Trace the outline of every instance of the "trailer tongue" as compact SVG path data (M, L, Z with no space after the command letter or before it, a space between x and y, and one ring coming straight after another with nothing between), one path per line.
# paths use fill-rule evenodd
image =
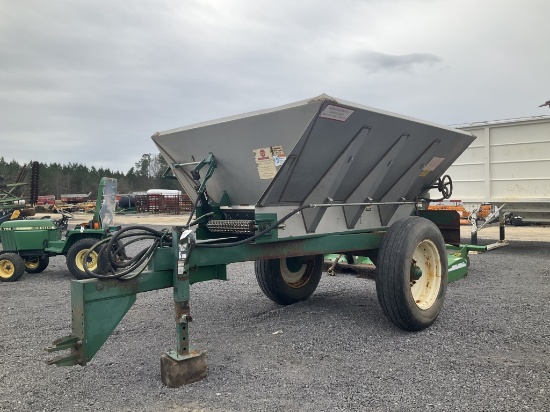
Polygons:
M274 302L286 305L310 298L322 276L323 255L331 253L368 257L375 263L377 295L383 311L394 324L406 330L422 330L435 321L443 305L448 277L447 251L441 232L433 222L419 215L418 207L431 188L438 188L444 197L450 196L452 185L450 178L439 178L474 139L470 134L322 95L316 98L275 108L154 134L153 140L170 167L170 174L179 181L194 203L192 215L169 232L148 231L148 235L157 239L154 247L140 255L145 258L134 265L113 265L117 270L99 279L72 282L73 334L54 342L49 351L71 349L70 355L52 360L57 365L85 364L93 357L135 301L137 293L173 286L177 335L176 349L161 355L161 377L166 385L175 387L198 380L206 375L205 353L191 349L188 328L191 321L189 285L194 283L214 279L226 280L226 264L255 260L255 272L261 290ZM131 231L120 231L110 242L122 244ZM454 258L452 266L464 266Z

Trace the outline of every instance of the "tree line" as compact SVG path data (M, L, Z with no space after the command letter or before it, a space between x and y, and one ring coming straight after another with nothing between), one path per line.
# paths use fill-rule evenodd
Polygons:
M66 164L54 163L39 163L39 173L38 196L55 195L56 199L60 199L62 194L87 194L91 192L90 198L94 200L97 196L98 183L102 177L112 177L117 179L119 193L131 193L145 191L152 188L161 189L172 189L183 190L176 180L161 178L168 166L160 154L147 153L142 156L126 174L106 168L89 167L80 163L70 163ZM23 170L27 172L24 181L30 184L30 165L20 163L14 160L9 162L0 156L0 175L4 177L4 183L14 183ZM30 189L27 189L23 196L28 196Z

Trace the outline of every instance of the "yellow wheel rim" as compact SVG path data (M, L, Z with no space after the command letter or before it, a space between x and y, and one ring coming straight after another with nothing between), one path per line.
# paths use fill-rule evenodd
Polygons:
M297 258L284 258L280 260L280 270L283 281L289 286L293 288L299 288L304 286L308 282L311 277L312 261L307 262L301 264L295 260Z
M432 307L436 301L441 287L442 270L439 252L435 243L427 239L418 244L413 255L413 264L417 266L421 271L422 275L418 280L411 280L411 292L416 305L421 309L426 310Z
M6 259L0 259L0 277L5 278L9 278L14 275L15 270L14 266L12 262Z
M98 256L96 252L91 252L88 256L87 264L87 268L91 271L93 271L98 268L97 267ZM76 256L76 257L75 261L77 268L83 272L86 270L84 270L83 261L85 256L88 251L88 249L82 249Z
M39 265L39 258L33 258L35 259L30 258L32 259L25 260L25 264L26 268L31 269L31 270L36 269Z

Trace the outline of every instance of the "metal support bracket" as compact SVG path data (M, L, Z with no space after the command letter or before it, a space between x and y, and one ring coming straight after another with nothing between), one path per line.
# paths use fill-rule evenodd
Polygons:
M481 225L477 226L478 213L481 211L482 205L481 203L478 208L471 213L468 217L468 220L470 224L471 234L471 243L477 246L477 233L485 226L491 224L487 222L491 222L496 216L499 216L499 222L501 229L501 241L504 241L504 223L503 219L502 210L507 204L504 204L496 208L494 212L489 215ZM503 246L508 243L506 243L500 246Z
M198 165L194 168L193 172L198 173L205 165L209 165L207 172L202 181L200 185L196 190L199 195L204 192L206 183L213 174L217 166L217 163L213 153L210 152L207 158L198 163Z
M71 282L72 324L72 334L54 341L51 346L46 348L46 352L55 352L63 350L71 350L70 354L63 356L59 356L48 361L49 364L54 364L59 366L84 365L91 360L108 338L136 300L136 294L143 292L170 287L173 281L172 271L160 271L158 272L145 272L133 279L127 281L90 279Z
M470 252L475 252L479 253L487 251L487 247L483 246L462 244L458 246L448 245L447 243L446 248L453 253L448 253L448 282L450 283L462 279L467 275L469 266L470 264L468 254Z
M47 361L47 365L68 366L72 366L78 364L81 356L78 349L82 346L82 341L76 336L72 335L68 335L68 336L60 338L54 341L51 346L45 348L46 351L50 353L70 349L75 349L71 355L62 356L58 356Z
M179 228L173 227L173 239L179 239L175 248L175 265L173 273L173 292L177 341L176 350L168 351L161 356L161 379L164 384L170 387L179 387L203 379L206 375L206 357L205 352L191 349L189 338L189 324L192 320L189 303L190 297L190 277L189 258L195 244L195 237L192 230L185 230L182 234Z
M505 240L500 240L496 242L488 245L487 246L487 250L492 250L509 245L509 241Z

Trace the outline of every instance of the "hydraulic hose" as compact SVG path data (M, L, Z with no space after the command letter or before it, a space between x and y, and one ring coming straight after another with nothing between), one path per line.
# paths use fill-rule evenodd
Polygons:
M143 225L136 225L134 226L129 226L116 232L112 236L102 240L90 248L86 253L82 260L87 261L91 252L99 249L98 256L98 264L103 259L108 258L110 273L105 273L101 268L98 274L89 270L86 264L82 266L88 276L99 279L113 279L128 280L138 275L143 271L154 254L157 248L163 246L172 246L172 235L166 230L159 231ZM292 211L267 228L252 236L236 242L217 244L195 244L195 247L212 248L233 247L250 242L272 230L288 219L302 210L312 205L304 205ZM146 248L138 252L133 258L122 261L117 260L117 256L124 255L124 248L130 244L145 240L152 240L153 242ZM201 216L194 221L197 222L205 216ZM124 243L125 238L130 240ZM191 226L188 221L187 227Z
M89 270L86 264L82 266L88 276L100 279L115 279L128 280L138 275L143 271L154 254L157 248L172 245L172 234L167 230L159 231L143 225L136 225L127 227L118 231L111 236L97 243L87 251L83 259L86 263L90 254L94 251L99 250L98 255L98 266L102 260L106 258L109 264L109 272L105 273L103 269L105 269L100 267L99 273L95 273ZM120 261L117 257L125 257L125 247L132 243L148 240L153 242L147 247L138 252L134 257ZM124 239L129 239L124 243Z

